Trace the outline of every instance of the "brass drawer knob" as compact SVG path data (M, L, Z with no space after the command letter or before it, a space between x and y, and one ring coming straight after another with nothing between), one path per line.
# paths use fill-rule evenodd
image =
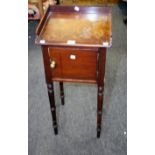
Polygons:
M56 62L55 61L51 61L50 67L53 69L56 67Z

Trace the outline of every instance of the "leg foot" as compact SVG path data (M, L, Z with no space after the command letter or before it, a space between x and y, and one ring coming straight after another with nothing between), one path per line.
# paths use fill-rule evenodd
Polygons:
M57 135L58 134L58 130L57 126L55 127L54 128L54 134Z
M100 138L101 130L101 126L99 125L97 125L97 138Z

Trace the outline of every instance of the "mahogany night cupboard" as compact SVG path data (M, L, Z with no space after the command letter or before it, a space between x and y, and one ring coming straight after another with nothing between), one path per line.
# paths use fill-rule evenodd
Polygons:
M63 106L65 104L63 82L72 82L89 83L96 84L98 89L97 90L97 136L99 139L101 131L102 111L104 88L105 67L106 55L106 49L110 47L112 43L111 18L111 7L89 7L67 6L49 6L46 13L41 20L37 28L36 33L36 43L41 45L43 55L45 75L47 86L52 116L53 121L54 133L58 135L58 129L56 113L56 108L54 96L54 91L53 82L55 81L59 82L60 86L60 95Z

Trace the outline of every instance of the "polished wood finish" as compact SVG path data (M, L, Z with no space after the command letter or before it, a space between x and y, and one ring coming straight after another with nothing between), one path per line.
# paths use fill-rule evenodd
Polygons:
M81 50L65 48L66 49L58 48L49 48L49 50L50 60L56 62L56 66L53 70L52 68L52 77L55 78L62 77L60 78L69 79L81 79L96 80L96 72L97 56L97 52L86 50Z
M53 82L51 75L52 75L50 65L50 61L48 51L48 46L42 46L42 50L44 65L44 69L45 73L46 83L50 83Z
M95 80L81 79L71 79L57 78L53 78L52 77L53 81L59 82L62 81L66 82L79 83L84 83L95 84L98 82Z
M60 1L61 5L71 5L86 6L100 6L103 5L101 6L105 5L103 6L108 5L112 5L117 3L121 0L94 0L96 1L90 0L62 0Z
M97 137L99 138L101 133L102 111L103 103L104 81L105 74L106 52L106 48L111 47L111 40L112 36L111 29L111 9L108 7L78 7L79 11L75 11L75 7L62 7L52 6L54 7L49 7L46 13L42 19L36 31L37 36L36 41L37 44L41 45L42 49L45 73L46 82L48 86L48 89L53 121L54 129L56 135L58 131L56 117L56 110L54 98L54 94L53 81L59 81L61 102L64 106L64 89L63 82L76 82L89 83L96 84L98 88L97 97ZM70 40L69 45L67 40ZM74 26L74 22L76 23Z
M50 107L52 115L53 123L54 132L57 136L58 132L57 120L56 115L56 109L54 95L54 88L53 83L49 83L47 84L49 99L50 103Z
M64 97L65 97L64 94L64 89L63 82L61 82L59 83L60 87L60 92L61 102L63 106L65 104Z
M91 44L99 45L104 43L102 42L110 42L109 30L110 28L110 18L106 18L105 16L101 15L96 16L96 14L86 14L86 15L82 13L78 14L76 13L72 14L68 14L68 12L63 13L59 12L61 13L50 14L52 15L47 19L47 23L46 28L44 28L41 34L41 39L43 39L47 41L45 42L60 43L67 43L68 40L74 40L79 44Z
M38 4L40 15L41 19L43 16L44 12L43 8L43 4L42 0L38 0Z
M97 103L97 135L98 139L100 137L101 129L102 113L103 102L104 86L105 69L106 55L106 49L104 48L100 48L99 51L98 69L98 77L97 82L98 80L97 87L98 85L97 101L98 105Z
M52 6L54 7L49 7L47 14L44 18L44 23L42 20L41 24L37 30L37 36L36 43L46 45L57 45L66 46L71 45L92 47L110 47L111 45L111 39L112 35L111 26L111 9L108 7L79 7L59 6ZM41 29L42 31L38 30Z

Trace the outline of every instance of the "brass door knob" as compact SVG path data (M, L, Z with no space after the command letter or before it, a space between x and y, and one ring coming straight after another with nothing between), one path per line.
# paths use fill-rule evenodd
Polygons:
M56 66L56 63L53 59L53 62L52 60L50 66L53 70Z

